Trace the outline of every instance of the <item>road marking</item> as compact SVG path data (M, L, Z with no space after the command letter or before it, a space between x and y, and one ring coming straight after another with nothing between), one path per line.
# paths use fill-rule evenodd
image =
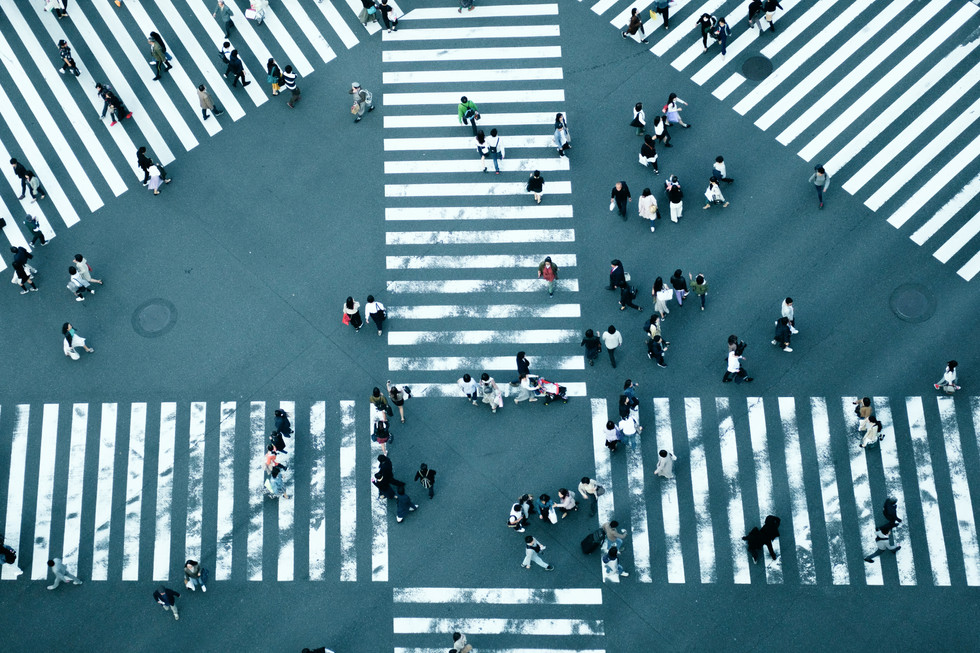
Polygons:
M422 319L470 318L491 319L524 318L581 318L581 309L579 304L553 304L537 306L510 304L493 304L491 305L431 305L397 306L388 307L387 316L403 320Z
M658 479L660 487L665 540L664 549L668 583L685 583L685 578L680 531L680 520L676 480ZM665 398L653 398L654 409L656 449L674 452L669 404L669 400Z
M413 331L388 331L388 345L403 345L444 344L463 345L503 344L509 343L520 344L554 344L580 341L582 337L580 331L563 329L530 329L526 330L497 330Z
M513 369L514 358L506 355L495 357L388 357L389 371L440 371L463 370L505 371ZM535 358L536 369L573 370L584 370L584 358L580 356L539 356Z
M462 256L386 256L386 269L471 269L494 268L537 268L548 254L537 255L484 255ZM576 266L577 260L575 254L554 254L549 257L559 269Z
M845 427L851 436L846 439L849 454L852 484L854 490L859 542L862 536L875 531L876 525L872 503L867 461L866 449L861 448L855 441L859 426L858 419L853 410L853 402L858 398L850 397L845 397L841 399ZM864 568L866 585L883 585L883 578L880 564L865 564Z
M435 137L413 138L384 138L384 151L422 151L445 150L471 150L476 148L475 138L471 136L464 137ZM554 147L553 135L542 135L508 135L505 140L501 138L501 143L507 150L523 148L550 148ZM510 162L512 159L499 159L500 162ZM560 158L552 161L562 161L566 158ZM458 165L462 161L454 160Z
M914 232L910 238L919 245L923 244L944 226L962 209L980 193L980 174L967 184L948 202L918 229Z
M30 406L26 404L16 405L11 440L11 447L4 527L5 544L15 549L20 547L26 471L27 440ZM0 577L4 580L13 580L17 578L13 571L14 565L2 564L0 568Z
M962 448L960 432L957 423L954 401L951 397L937 397L939 412L950 475L951 485L967 585L972 586L980 585L980 547L978 540L968 478Z
M234 542L234 503L235 435L237 423L237 409L236 402L222 402L220 407L218 485L216 527L215 576L216 581L230 580L232 571Z
M457 114L449 113L439 114L384 116L383 122L384 128L421 128L448 127L457 128L461 127ZM481 122L499 127L520 125L553 126L555 119L555 112L521 112L501 113L481 112ZM505 147L509 147L509 137L503 137L502 142ZM553 137L549 135L543 137L550 143ZM469 138L472 144L472 136Z
M171 541L172 522L175 449L177 406L174 402L161 403L159 439L158 448L157 484L155 519L155 527L153 535L154 548L152 580L166 580L170 579L171 557ZM188 488L191 482L188 478Z
M286 493L290 494L290 498L281 497L276 500L278 504L279 546L278 559L278 570L277 581L294 581L294 522L295 492L294 471L293 475L287 475L284 484ZM295 404L291 401L281 401L279 408L295 418ZM287 449L295 453L295 440Z
M132 403L130 410L130 426L126 492L126 508L123 526L123 558L122 581L138 581L140 540L144 463L144 454L146 430L146 403Z
M432 61L464 61L506 59L525 60L540 58L561 58L561 46L513 46L507 47L430 49L392 50L382 52L382 63L412 63Z
M44 580L49 575L47 561L51 552L50 543L54 485L54 471L57 447L57 439L59 404L44 404L39 460L38 464L36 509L34 519L34 528L32 570L31 578L35 580Z
M386 207L385 212L385 221L431 220L473 220L482 221L496 219L500 220L521 219L534 220L568 218L573 217L573 205L533 205L529 206L491 206L469 207Z
M488 156L484 162L479 159L463 160L456 159L448 160L416 160L384 161L384 174L400 174L457 173L461 174L470 173L488 173L493 165L492 158ZM503 161L497 161L501 171L506 173L515 171L529 173L537 170L541 172L566 171L570 169L568 156L558 158L509 158Z
M73 405L66 496L65 520L62 549L62 561L69 570L78 570L78 559L80 540L81 513L83 509L84 477L84 470L87 430L88 426L88 404L77 403Z
M969 282L980 270L980 251L978 251L966 264L957 271L957 274Z
M340 401L341 436L339 460L340 464L339 509L340 581L353 582L357 580L357 533L356 524L357 510L356 447L357 437L355 418L355 401Z
M523 588L453 588L419 587L417 588L393 588L393 599L394 603L439 603L456 604L467 603L509 605L547 604L560 605L602 605L602 590L598 588L535 589Z
M799 441L799 432L796 421L795 399L791 397L779 397L778 403L784 438L788 485L792 510L792 518L796 551L796 559L801 584L808 585L816 584L816 575L812 549L811 532L803 474L803 464Z
M206 457L206 402L191 402L190 415L188 450L188 485L186 499L186 510L185 557L200 561L203 518L203 481L206 471L205 465Z
M382 34L382 41L403 41L436 40L458 41L466 39L538 38L560 37L559 25L496 25L492 26L459 28L425 28L397 31Z
M403 16L399 17L399 20L474 19L509 17L521 17L558 15L559 11L557 3L538 4L480 5L479 11L462 13L452 7L416 8L411 10Z
M310 75L314 69L312 65L292 37L272 10L267 8L265 11L266 17L263 23L267 26L270 36L275 40L297 72L304 77ZM256 55L260 63L267 60L271 56L253 27L251 21L245 20L235 21L235 27Z
M529 229L525 230L432 231L388 232L386 238L386 245L425 245L438 244L443 245L478 244L544 243L575 242L574 229Z
M311 466L310 471L310 490L309 580L326 580L326 503L328 499L326 489L326 427L325 402L317 401L310 407L310 422L309 437ZM343 513L345 509L341 502L341 522L345 517ZM344 493L341 485L339 495ZM344 533L341 533L341 542L343 542ZM294 433L294 439L300 437ZM356 509L356 503L351 505Z
M315 6L319 9L333 30L340 38L346 47L350 49L359 42L357 37L349 27L344 19L334 6L332 2L318 2Z
M597 525L610 521L613 517L614 511L614 499L610 452L605 445L605 425L608 419L607 403L605 399L592 398L591 402L593 451L596 471L594 481L605 489L603 496L597 496ZM599 564L601 575L605 581L605 575L601 571L602 563L600 559ZM541 368L541 363L535 363Z
M630 531L634 566L633 574L638 582L652 583L650 547L650 536L647 515L643 461L642 438L638 430L634 437L635 450L629 449L625 440L621 445L627 457L626 462L628 499L631 523ZM639 406L632 412L639 428Z
M112 511L112 502L117 416L118 405L114 403L103 403L102 408L100 426L100 440L98 464L98 478L96 492L91 581L107 581ZM16 464L16 458L12 453L11 464ZM8 517L8 534L10 522Z
M321 32L316 27L308 15L297 0L283 0L283 5L292 16L294 21L299 27L325 64L336 58L336 55ZM267 17L273 17L273 13L267 10L266 13ZM274 18L278 23L278 17Z
M372 544L371 548L372 562L372 582L387 582L389 577L388 534L388 499L373 495L370 501L372 520ZM374 471L374 462L382 452L380 444L372 441L371 448L371 460L369 464ZM368 404L369 416L367 427L368 436L372 434L376 420L374 416L374 405ZM395 369L389 365L389 370Z
M686 20L679 26L675 25L675 29L666 31L668 32L649 50L654 54L659 57L663 56L672 48L689 37L696 27L697 23ZM725 3L725 0L709 0L700 7L691 13L692 16L699 16L705 13L714 15ZM659 28L662 25L658 19L657 24Z
M712 94L714 96L719 99L724 99L733 92L747 80L739 73L733 73L727 80L716 87Z
M443 384L435 383L414 383L410 382L405 384L411 387L413 397L454 398L460 398L464 397L456 383L447 383ZM556 382L566 388L566 397L587 397L587 384L583 382L568 382L557 380Z
M563 79L562 67L551 67L549 68L525 68L434 70L395 71L382 73L382 84L456 83L467 82L483 83L492 82L523 81L558 80Z
M929 551L929 560L934 584L938 586L950 586L947 552L938 501L921 397L906 397L906 406L909 422L909 429L912 442L921 503L925 525L925 533Z
M479 104L522 103L565 102L564 89L528 89L521 90L483 91L473 97L479 100ZM383 94L385 105L389 107L398 106L414 106L443 105L447 107L455 107L459 103L460 91L437 91L435 92L391 92Z
M732 534L729 545L733 561L733 576L735 584L750 584L751 580L748 564L748 557L745 547L735 535L741 529L745 529L745 521L738 462L738 451L734 423L728 397L718 397L715 402L718 419L719 444L722 466L722 471L728 487L728 514L729 530Z
M810 401L814 438L816 450L823 508L827 531L828 544L833 584L838 585L846 584L850 582L847 564L847 555L842 526L840 499L834 463L834 453L831 447L829 419L824 398L814 397Z
M934 257L941 262L945 263L980 232L980 212L978 212L959 229L934 253Z
M385 184L385 197L465 197L515 195L524 195L529 193L526 189L526 183L477 183L442 183L420 184ZM546 181L543 195L564 195L571 194L571 181Z
M903 484L900 477L900 467L897 455L897 444L889 447L878 447L881 456L885 482L886 494L896 498L899 506L904 506L905 502ZM913 552L909 550L908 555L896 556L900 585L907 586L917 584ZM894 439L896 433L892 419L889 403L887 397L873 397L875 412L882 424L882 433L890 433Z
M264 471L263 464L267 446L267 440L265 430L265 402L253 401L250 406L249 423L249 440L251 444L247 469L248 469L249 522L247 534L247 579L253 581L261 581L263 573L263 559L262 555L263 541L264 506L266 491L264 485Z
M605 635L602 620L574 619L561 618L531 619L476 618L455 619L394 617L393 622L393 630L394 634L419 633L452 633L456 631L471 633L475 635L516 634L527 636L538 635L548 636L585 635L601 636Z
M388 281L386 285L387 291L391 293L407 294L424 293L457 294L470 293L513 293L541 292L541 282L537 279L511 279L509 280L438 280L424 281L418 280ZM556 282L556 291L571 292L578 292L578 279L561 279Z
M690 472L696 520L700 575L701 583L712 583L717 582L715 554L715 546L711 516L707 466L703 442L703 426L700 399L685 397L685 416L690 455Z
M764 404L762 397L749 397L747 401L750 436L753 452L759 510L759 520L763 525L767 515L775 515L774 496L772 485L772 470L768 448L768 439ZM761 554L768 584L783 584L783 577L782 557L778 551L776 560L772 560L765 549ZM778 545L778 539L774 543L774 550Z

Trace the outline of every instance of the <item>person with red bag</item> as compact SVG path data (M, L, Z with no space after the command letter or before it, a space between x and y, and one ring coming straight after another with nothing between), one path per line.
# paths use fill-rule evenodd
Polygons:
M349 296L346 300L343 310L343 315L342 320L343 324L352 326L355 328L355 332L358 332L363 324L363 322L360 311L360 304L351 297Z

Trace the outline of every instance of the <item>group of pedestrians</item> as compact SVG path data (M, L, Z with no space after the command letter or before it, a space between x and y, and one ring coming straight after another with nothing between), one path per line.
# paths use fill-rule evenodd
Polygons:
M377 328L377 332L379 336L383 335L384 322L387 318L387 310L383 304L375 299L373 295L368 295L364 309L369 320L373 322ZM356 301L349 295L344 304L342 311L342 323L352 327L358 333L364 323L360 309L360 303Z
M264 483L267 497L275 499L290 499L286 490L284 472L289 468L279 460L279 456L288 454L284 438L291 438L293 431L288 413L281 409L275 409L274 414L274 428L270 435L263 466L266 476Z

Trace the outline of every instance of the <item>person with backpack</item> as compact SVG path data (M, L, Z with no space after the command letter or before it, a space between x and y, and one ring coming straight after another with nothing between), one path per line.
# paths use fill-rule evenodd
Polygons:
M427 490L430 499L434 498L434 487L436 472L436 470L429 468L426 463L421 463L418 471L415 476L415 480L421 484L423 488Z
M351 111L355 116L354 123L360 122L366 112L374 111L373 99L373 95L370 91L361 88L360 83L353 82L348 93L354 96L354 105L352 105Z
M620 298L620 310L624 310L628 307L638 310L642 310L642 307L641 307L632 302L637 296L638 292L635 286L625 285L620 290L621 295Z

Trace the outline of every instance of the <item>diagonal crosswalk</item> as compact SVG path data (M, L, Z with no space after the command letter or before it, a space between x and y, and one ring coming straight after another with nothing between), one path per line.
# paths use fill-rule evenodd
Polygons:
M906 230L917 245L930 247L939 263L953 265L958 275L969 282L980 272L980 136L976 98L978 75L975 52L980 42L980 9L977 4L950 0L874 0L852 3L835 0L812 2L783 0L775 15L775 33L747 27L747 2L708 0L704 3L679 1L671 4L670 29L665 31L659 17L643 22L650 51L690 77L695 84L712 88L712 94L786 146L796 148L800 157L813 166L822 164L833 179L832 185L856 197L896 228ZM724 58L715 46L704 53L695 20L703 13L727 17L733 32ZM594 13L609 17L613 27L623 29L634 7L647 19L650 1L601 0L589 3ZM752 81L738 69L748 57L769 58L774 69L764 80Z

